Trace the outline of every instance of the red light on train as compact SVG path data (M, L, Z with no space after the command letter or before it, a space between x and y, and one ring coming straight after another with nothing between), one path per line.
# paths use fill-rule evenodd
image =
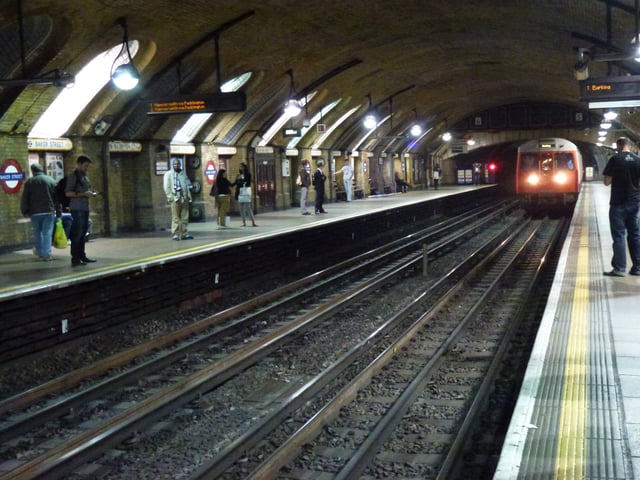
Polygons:
M497 170L497 166L496 163L492 162L488 164L488 168L489 172L495 172Z

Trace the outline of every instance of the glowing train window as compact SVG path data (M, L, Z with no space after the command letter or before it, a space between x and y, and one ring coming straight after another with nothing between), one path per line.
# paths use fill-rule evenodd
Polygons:
M523 154L521 158L521 168L525 170L537 170L538 166L537 157L535 154Z
M63 88L55 99L36 123L28 134L28 137L57 138L65 134L77 117L103 87L111 80L110 75L111 66L121 50L121 43L97 55L75 75L75 84L71 87ZM140 48L137 39L129 42L130 53L134 58Z
M574 170L574 166L573 155L572 153L565 152L561 152L556 155L556 162L557 168L560 168L570 170Z

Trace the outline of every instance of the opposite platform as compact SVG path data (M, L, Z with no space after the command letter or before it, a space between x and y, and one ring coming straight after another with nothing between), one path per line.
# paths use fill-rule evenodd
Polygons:
M86 249L88 256L97 259L97 263L71 268L69 249L53 249L54 260L49 262L38 261L28 248L0 255L0 301L30 291L45 287L52 282L76 282L136 266L162 262L181 255L188 255L203 249L215 249L254 239L276 236L294 229L313 228L320 225L374 212L447 196L485 187L461 186L449 186L434 190L413 190L406 194L397 194L374 196L347 202L325 204L328 214L302 216L298 207L256 215L257 227L242 227L238 216L232 217L230 229L218 230L215 217L208 221L189 224L189 232L196 238L192 240L172 241L169 225L165 231L146 232L110 237L98 237L89 242Z
M494 478L502 480L521 478L626 479L638 478L640 473L640 276L605 277L603 271L611 269L612 243L608 220L608 208L610 188L598 183L584 184L563 249L548 302Z

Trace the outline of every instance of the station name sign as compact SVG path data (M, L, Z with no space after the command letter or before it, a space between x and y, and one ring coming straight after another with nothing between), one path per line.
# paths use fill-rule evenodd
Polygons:
M27 150L37 150L60 151L67 151L72 150L73 144L71 140L66 138L27 138Z
M629 100L640 99L640 76L630 76L607 77L584 80L580 82L581 98L584 101L624 100Z
M151 100L148 105L147 115L187 114L202 113L229 112L240 112L246 110L246 96L244 92L220 92L220 93L189 95L182 95Z

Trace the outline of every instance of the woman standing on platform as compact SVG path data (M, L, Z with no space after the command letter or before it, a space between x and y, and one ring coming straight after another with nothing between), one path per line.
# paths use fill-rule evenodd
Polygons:
M227 178L226 173L226 169L220 169L216 177L214 189L216 192L216 200L218 211L218 222L219 228L226 228L226 217L229 210L231 190L232 183Z
M316 163L317 169L313 175L313 184L316 192L315 209L315 214L328 213L324 210L323 206L325 191L325 185L326 177L322 169L324 165L324 159L318 159Z
M236 188L235 193L235 198L238 203L242 221L242 225L246 227L246 218L248 217L251 219L253 227L257 227L251 205L251 175L247 166L245 163L241 163L239 173L234 184ZM241 194L241 190L249 188L248 193Z

